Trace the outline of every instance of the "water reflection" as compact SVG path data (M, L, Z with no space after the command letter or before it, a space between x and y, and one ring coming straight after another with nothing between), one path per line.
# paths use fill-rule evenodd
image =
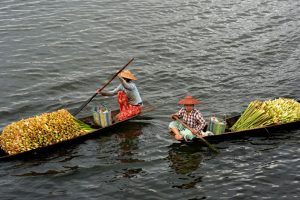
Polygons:
M118 155L117 160L122 163L124 164L128 164L129 167L124 168L120 170L117 174L115 178L117 179L122 178L127 178L129 179L137 177L138 174L143 173L143 172L142 168L137 167L135 163L141 163L145 162L145 161L138 158L137 159L140 141L139 143L139 136L143 134L143 127L144 127L149 124L146 123L140 122L128 122L117 129L122 131L115 134L119 147L117 151L118 151ZM116 172L118 171L117 169Z
M67 147L69 148L63 148L53 149L46 151L37 152L29 157L20 158L14 165L14 166L10 168L13 175L16 176L37 176L56 175L61 174L74 173L80 167L70 161L81 156L75 154L76 144ZM16 175L14 171L19 171Z
M143 172L142 168L134 168L130 169L126 168L125 170L124 168L116 178L121 178L119 177L131 179L131 178L135 178L139 175L137 174L143 173Z
M70 166L72 167L67 166L63 166L63 169L58 170L57 168L56 170L52 169L48 170L44 172L38 172L32 171L21 174L14 175L17 176L41 176L50 175L65 174L71 172L73 172L79 168L78 166Z
M145 123L128 122L127 124L120 127L119 126L119 130L122 132L118 132L115 136L118 142L119 147L118 150L118 155L119 159L118 160L122 163L130 163L143 162L145 161L134 158L134 155L138 153L137 152L139 148L139 136L143 134L142 129L145 125Z
M142 127L145 126L144 123L139 123L129 122L120 126L111 132L107 132L108 136L100 136L99 139L100 143L98 144L94 139L85 141L84 145L80 145L76 144L68 146L68 148L59 148L50 152L44 152L44 154L38 154L39 156L32 157L26 162L22 162L24 168L24 163L27 163L23 173L19 173L15 176L32 176L53 175L71 173L79 169L80 162L90 157L94 157L97 148L101 149L101 155L105 157L100 158L103 162L103 158L110 158L108 164L114 160L116 154L117 154L116 161L122 163L134 163L145 162L135 158L139 148L139 137L142 133ZM130 178L133 177L142 170L138 168L126 168L122 169L121 176ZM89 169L96 163L92 162L85 162L84 167ZM115 154L111 152L117 152ZM113 157L109 156L113 155Z
M170 147L167 158L171 161L170 167L175 170L176 174L186 174L190 173L194 171L198 168L200 164L203 159L203 156L201 152L201 147L198 145L190 143L189 144L181 143L173 143Z
M202 182L202 176L200 177L194 178L193 180L187 183L179 184L181 185L176 185L172 186L173 188L188 189L193 188L200 182Z

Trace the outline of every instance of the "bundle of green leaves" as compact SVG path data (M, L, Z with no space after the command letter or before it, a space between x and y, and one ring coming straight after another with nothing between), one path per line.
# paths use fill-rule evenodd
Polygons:
M251 102L250 103L247 108L242 114L235 124L231 127L231 131L237 131L250 129L257 128L270 125L285 123L292 122L300 119L300 103L292 99L284 98L277 98L279 99L264 101L264 102L256 100Z

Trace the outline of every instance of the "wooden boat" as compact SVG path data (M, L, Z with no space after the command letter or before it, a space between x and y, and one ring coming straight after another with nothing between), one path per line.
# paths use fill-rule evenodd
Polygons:
M258 128L251 129L232 132L228 129L226 127L225 132L225 133L218 135L206 136L204 137L207 141L215 143L215 142L219 142L223 141L228 140L245 137L248 136L253 136L257 137L258 136L262 136L267 137L272 135L272 133L282 130L290 130L300 128L300 120L292 122L279 124L266 126ZM234 116L236 117L227 118L226 121L228 125L228 127L230 127L237 121L240 116ZM193 140L197 141L201 141L200 139L196 138Z
M239 119L240 115L229 118L227 118L226 121L227 126L225 130L225 133L219 135L215 135L203 137L208 141L211 142L219 142L223 141L228 140L245 137L246 136L267 136L267 137L272 135L272 133L282 130L286 130L299 129L300 127L300 120L295 121L287 123L284 123L272 125L256 128L245 130L238 131L234 132L231 132L229 128L233 126L235 122ZM201 141L200 139L196 138L194 139L197 141ZM300 103L299 99L298 102Z
M97 136L106 132L107 131L118 127L118 125L122 124L127 121L128 121L153 110L155 108L146 102L144 105L141 113L125 120L121 121L114 122L112 125L102 128L101 128L94 123L93 116L89 116L81 118L79 119L82 121L90 125L94 128L96 129L96 130L85 135L83 135L73 138L69 140L62 141L58 143L43 147L41 147L28 151L17 154L11 155L9 155L1 149L0 150L0 161L9 160L20 158L26 158L35 155L42 155L47 153L52 150L72 144L81 142L89 138L91 138ZM113 110L112 112L112 116L116 116L119 112L119 110Z

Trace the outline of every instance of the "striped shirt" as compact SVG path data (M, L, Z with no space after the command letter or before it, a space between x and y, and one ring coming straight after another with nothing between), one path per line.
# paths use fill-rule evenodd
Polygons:
M206 122L199 110L195 109L194 109L188 114L185 108L181 108L177 113L177 115L181 118L183 118L183 121L190 127L198 131L199 131L203 130L206 125Z

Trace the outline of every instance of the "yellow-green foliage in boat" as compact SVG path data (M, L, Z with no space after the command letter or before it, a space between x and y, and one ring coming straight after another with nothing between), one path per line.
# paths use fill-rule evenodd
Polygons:
M63 109L57 111L49 113L45 113L41 115L33 117L16 122L11 123L4 128L2 133L0 136L0 145L1 149L11 155L16 154L23 152L57 143L66 140L82 135L94 130L88 125L72 116L67 110Z
M264 102L256 100L251 102L236 123L231 127L231 131L236 131L249 129L262 127L264 126L278 124L291 122L295 121L300 120L300 103L292 99L284 98L277 98L279 99L264 101Z

